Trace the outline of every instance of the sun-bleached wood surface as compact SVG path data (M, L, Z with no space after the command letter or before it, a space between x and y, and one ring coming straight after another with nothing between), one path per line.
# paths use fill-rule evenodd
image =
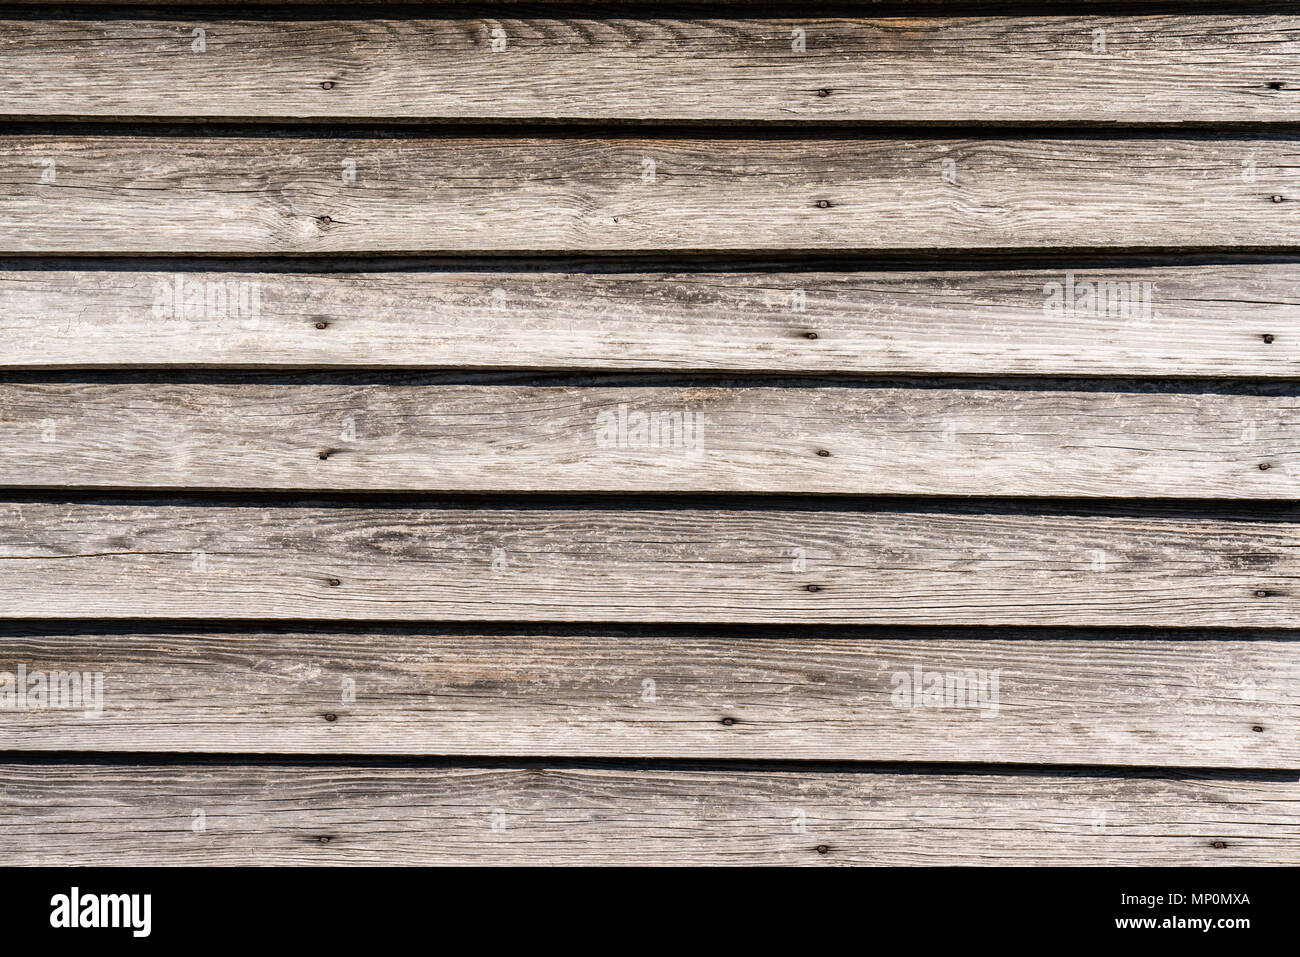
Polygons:
M338 763L323 765L0 765L0 853L12 864L82 863L223 865L310 864L490 864L931 865L1126 864L1195 866L1233 864L1294 865L1300 816L1291 775L1227 776L1212 774L1050 772L1030 775L912 771L566 766L508 763L404 768Z
M1268 499L1300 497L1300 462L1292 442L1300 427L1300 396L963 389L860 388L824 385L575 386L266 384L255 380L240 384L0 384L0 407L10 428L0 439L0 486L62 488L493 492L688 492L1112 497L1118 482L1133 496Z
M344 272L192 268L180 271L8 264L0 273L0 368L19 370L133 368L300 369L538 369L1003 375L1300 377L1300 268L1288 262L1004 270L844 271L699 269L679 272L584 266L542 270L390 267Z
M524 19L509 16L468 19L241 20L207 16L182 19L0 20L0 83L7 89L0 116L18 117L417 121L745 122L758 124L812 122L1192 124L1291 121L1297 105L1300 18L1292 16L986 17L672 19L668 18Z
M4 189L0 196L0 254L619 253L1072 249L1293 249L1300 244L1300 143L1294 134L995 138L891 136L622 134L609 135L439 134L142 134L130 129L117 134L19 133L0 139Z
M31 3L0 18L0 718L0 861L13 864L1297 864L1296 621L1300 621L1296 385L1300 365L1300 148L1294 126L1300 18L1275 3L1242 14L1187 1L1158 11L930 3L820 13L753 4L502 4L488 16L448 3L325 11L298 6L119 8Z
M0 505L0 618L564 621L896 624L1293 627L1300 600L1293 583L1300 574L1300 524L1203 518L998 514L841 509L656 507L392 507L17 502Z
M744 636L561 630L551 634L367 628L361 630L48 631L5 635L4 648L34 671L102 675L102 705L13 714L0 726L0 748L22 751L288 753L987 762L991 763L1292 768L1300 762L1297 710L1300 693L1300 643L1291 632L1094 634L1062 630L1013 638L955 631L781 632Z

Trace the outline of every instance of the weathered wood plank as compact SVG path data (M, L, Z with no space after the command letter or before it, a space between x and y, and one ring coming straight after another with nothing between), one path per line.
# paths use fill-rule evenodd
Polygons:
M1294 523L1216 519L798 509L415 507L366 508L256 505L14 502L0 506L0 616L7 618L92 618L691 622L1151 626L1293 627L1300 608L1300 533Z
M1300 88L1300 16L1141 16L1137 17L972 17L869 19L377 19L321 20L138 19L82 20L13 19L0 21L0 85L5 91L0 118L112 118L486 120L720 122L1197 123L1294 120Z
M92 676L82 699L0 704L0 749L9 750L806 759L1266 768L1300 767L1300 644L1293 637L1178 640L1174 632L1136 638L1053 634L1032 640L977 639L967 634L800 636L499 635L367 631L311 633L20 634L0 637L0 685L13 694L23 666L27 677L73 672Z
M1161 248L1286 248L1300 244L1300 140L1293 136L1223 138L991 139L623 137L369 137L14 134L1 140L0 253L524 253L672 251L866 251L922 249Z
M1237 394L776 386L450 385L427 379L425 384L67 383L0 384L0 487L422 491L730 492L1024 496L1112 496L1253 499L1300 498L1300 397Z
M182 366L205 368L523 368L826 372L1300 377L1300 266L1286 262L1102 269L884 272L638 272L387 269L348 273L111 269L0 268L0 369Z
M0 853L8 864L188 864L767 864L1013 865L1018 864L1294 864L1300 861L1300 788L1292 774L1241 779L1215 774L1094 775L1085 773L1012 774L782 769L574 767L518 764L420 767L278 765L136 766L8 764L0 766Z

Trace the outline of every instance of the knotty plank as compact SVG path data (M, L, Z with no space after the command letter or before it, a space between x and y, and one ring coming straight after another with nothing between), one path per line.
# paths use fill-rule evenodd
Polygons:
M1268 395L724 385L720 386L450 385L432 384L0 383L0 487L422 491L729 492L1113 497L1119 487L1128 497L1300 498L1300 461L1291 441L1300 431L1300 398Z
M1300 16L1145 16L1141 17L969 17L870 19L356 19L344 20L114 19L0 20L0 84L6 91L1 118L353 119L446 121L484 120L720 122L1117 123L1174 124L1293 120L1300 88Z
M208 368L523 368L731 371L1300 377L1300 267L1291 263L1109 268L883 272L565 271L394 269L343 273L0 267L0 369L41 369L174 366Z
M1098 775L1080 772L1032 774L710 768L522 765L518 764L416 767L283 765L141 766L0 764L0 853L9 864L189 864L782 864L1003 865L1026 864L1294 864L1300 861L1300 787L1291 774L1242 779L1213 774Z
M1295 174L1300 158L1296 137L959 139L821 138L398 136L372 137L17 134L1 139L0 253L517 253L699 251L1119 248L1286 248L1300 242L1300 205ZM946 159L956 163L956 184L945 182ZM354 164L356 182L344 181Z
M372 631L343 633L60 633L0 636L0 668L14 691L18 674L85 673L100 691L63 708L0 711L0 750L542 756L850 760L1269 768L1300 767L1300 645L1293 637L1179 640L1176 632L1142 636L1055 634L1026 641L962 634L807 636L490 635ZM926 686L951 689L949 700L921 697ZM956 686L974 673L980 692Z
M779 508L716 509L690 508L337 507L200 504L11 502L0 506L0 611L4 618L450 620L1153 626L1293 627L1300 605L1294 581L1300 573L1300 536L1291 522L1154 517L912 512Z

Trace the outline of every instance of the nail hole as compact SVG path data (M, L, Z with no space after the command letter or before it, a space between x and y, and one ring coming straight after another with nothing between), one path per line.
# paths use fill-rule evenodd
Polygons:
M805 338L810 340L814 340L818 339L818 334L815 332L809 332L805 334Z
M827 450L823 449L818 449L816 454L821 457L829 457L831 453Z
M1251 731L1258 733L1262 733L1264 729L1262 726L1256 725L1252 727Z
M1272 90L1281 90L1285 88L1285 81L1271 81L1267 83L1267 87Z
M333 713L327 713L323 715L324 719L328 722L333 722L337 720L337 715Z
M826 88L822 88L817 91L817 97L827 97L831 95L831 90Z
M327 226L332 224L332 219L329 215L325 215L318 217L319 224Z
M1276 194L1272 196L1272 203L1281 203L1284 201L1284 197L1280 194Z
M1216 849L1223 849L1227 847L1227 843L1220 841L1216 841L1212 843L1212 847Z
M1260 463L1258 467L1260 471L1267 471L1270 467L1270 463Z
M828 854L830 849L827 845L821 844L823 845L818 845L815 849L818 854L823 855Z
M319 843L324 844L328 844L332 838L328 836L323 835L318 837Z
M1261 337L1266 344L1272 344L1275 340L1275 336L1272 334L1265 334Z
M327 328L328 323L324 321L319 321L315 323L315 328L319 330L323 330Z
M821 589L819 585L814 584L810 584L806 586L806 591L813 593L819 592Z
M824 199L816 201L816 206L823 209L830 208L832 204L829 200Z
M729 717L725 717L721 719L721 724L728 726L733 726L736 722L735 718Z
M334 81L323 81L320 85L323 90L331 90L334 86Z
M320 452L318 456L320 460L327 460L331 453L327 450Z
M1265 590L1260 589L1254 592L1255 597L1259 598L1263 598L1268 597L1269 593Z
M341 582L338 578L334 578L327 579L327 584L332 587L340 586Z

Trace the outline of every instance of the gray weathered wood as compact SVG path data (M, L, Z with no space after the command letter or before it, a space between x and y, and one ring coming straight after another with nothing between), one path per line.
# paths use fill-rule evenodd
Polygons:
M923 389L779 386L588 386L444 385L436 384L90 383L0 384L0 487L423 491L659 491L1027 496L1180 497L1244 499L1300 498L1300 397L999 389Z
M0 253L462 253L960 249L1118 247L1285 248L1300 244L1300 148L1295 137L973 139L628 137L360 137L17 134L0 140L5 189L0 195ZM944 159L955 162L955 184L946 181ZM344 182L350 163L355 163L356 182Z
M1246 640L1178 639L1176 633L1133 636L1054 634L1035 640L978 639L968 634L730 637L611 635L500 635L392 632L208 633L7 635L0 638L0 668L14 689L20 663L28 674L102 674L102 692L55 709L0 710L0 750L95 751L811 759L1265 768L1296 768L1300 761L1300 641L1248 632ZM947 700L920 697L937 674L952 693ZM980 692L967 691L972 670Z
M0 268L0 369L136 367L584 368L742 371L1300 377L1300 268L1293 263L1144 267L1140 268L898 272L634 272L387 269L336 274L256 271Z
M0 616L5 618L423 620L483 620L1027 625L1293 627L1300 608L1300 532L1294 523L1190 518L909 512L776 508L454 508L12 502L0 506Z
M1294 120L1300 88L1300 18L1292 16L1174 16L1132 17L971 17L869 19L481 19L231 20L222 18L0 21L0 85L5 91L0 118L129 117L264 119L488 120L725 122L1192 123ZM795 50L799 30L807 51Z
M779 769L568 767L508 764L461 767L227 765L191 766L0 765L0 855L9 864L217 865L318 864L867 864L920 865L1111 864L1184 865L1300 863L1300 788L1293 774L1238 778L1215 774L1094 775L1081 772L1014 774Z

